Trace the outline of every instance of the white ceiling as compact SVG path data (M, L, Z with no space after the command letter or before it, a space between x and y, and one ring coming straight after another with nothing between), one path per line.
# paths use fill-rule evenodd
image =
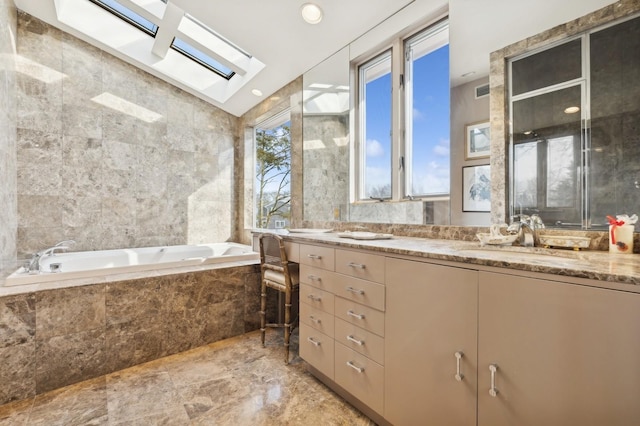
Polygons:
M222 102L209 98L198 90L164 75L156 69L134 60L60 21L55 9L72 0L14 0L18 8L48 23L71 33L206 100L232 114L239 116L285 85L345 46L358 39L361 45L365 33L374 33L376 39L383 40L394 31L400 31L447 7L447 0L314 0L324 11L324 20L318 25L307 24L300 18L300 6L308 0L235 0L231 1L169 0L174 5L196 18L252 55L265 66L239 88L235 94ZM489 53L517 41L583 15L613 2L609 0L534 0L449 0L452 84L457 85L489 74ZM265 95L259 98L250 92L256 87ZM460 75L472 71L476 73L464 79ZM132 0L140 4L158 0Z

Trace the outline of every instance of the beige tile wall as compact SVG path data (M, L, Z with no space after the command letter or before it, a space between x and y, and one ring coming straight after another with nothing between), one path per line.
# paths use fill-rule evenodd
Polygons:
M16 11L11 0L0 0L0 184L0 272L4 269L13 269L15 265L16 228L17 224L16 189L16 157L15 153L16 139L15 90L15 58L13 54L15 46L15 35L17 26Z
M21 258L64 239L75 239L78 244L74 250L84 250L225 241L234 238L234 148L237 136L237 118L21 11L18 15L17 53L24 70L16 75L17 101L17 195L18 203L17 252ZM114 102L106 106L100 102L103 98Z

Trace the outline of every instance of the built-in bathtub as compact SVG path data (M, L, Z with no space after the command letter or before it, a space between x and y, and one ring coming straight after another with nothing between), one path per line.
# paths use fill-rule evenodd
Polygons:
M101 282L100 278L106 275L122 274L185 267L194 267L212 265L233 262L255 262L259 260L259 255L250 246L231 242L209 244L165 246L128 249L121 249L59 253L44 256L40 259L39 272L29 272L23 266L7 277L4 283L6 287L53 282L58 282L71 279L96 278L96 282Z
M0 404L32 397L38 394L258 329L260 324L260 276L259 255L248 246L232 243L66 253L44 256L41 263L41 273L31 275L20 271L9 279L9 286L0 287L0 356L3 363L0 373ZM60 272L48 272L54 263Z

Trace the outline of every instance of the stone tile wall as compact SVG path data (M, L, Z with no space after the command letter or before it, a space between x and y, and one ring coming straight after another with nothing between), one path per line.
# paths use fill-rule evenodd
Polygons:
M4 269L15 269L16 247L17 210L16 201L16 158L15 149L16 145L15 84L16 73L15 68L15 58L13 54L15 47L15 36L17 28L17 12L11 0L0 0L0 207L0 260L0 276Z
M22 399L64 386L247 332L259 328L260 276L258 264L182 274L44 291L0 298L0 404Z
M85 250L223 241L233 239L235 228L234 197L234 148L237 137L237 118L27 14L18 12L17 52L22 71L17 74L17 205L18 211L17 248L19 256L26 257L38 250L65 239L75 239L78 243L74 250Z

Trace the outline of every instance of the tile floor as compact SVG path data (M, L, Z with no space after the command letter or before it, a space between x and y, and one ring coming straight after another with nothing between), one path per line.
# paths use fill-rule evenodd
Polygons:
M0 406L0 425L146 425L374 425L374 423L306 372L305 363L297 354L297 338L292 339L292 360L288 367L283 362L284 352L280 330L267 330L267 348L261 348L259 331L250 333L49 392L30 399Z

